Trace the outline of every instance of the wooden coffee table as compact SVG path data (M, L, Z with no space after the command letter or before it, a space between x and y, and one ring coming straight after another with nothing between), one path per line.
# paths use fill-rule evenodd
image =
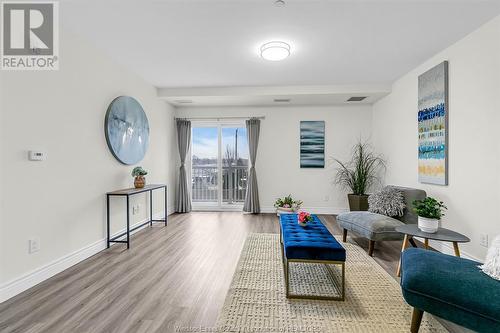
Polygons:
M395 230L405 235L404 238L401 252L403 252L408 246L413 237L419 237L424 239L424 245L427 250L429 247L429 239L447 242L451 242L453 244L454 252L457 257L460 257L460 251L457 243L465 243L471 240L467 237L457 232L444 228L439 228L436 233L427 233L420 230L416 224L407 224L409 225L398 226ZM401 270L401 258L399 261L397 272L397 276L400 276Z

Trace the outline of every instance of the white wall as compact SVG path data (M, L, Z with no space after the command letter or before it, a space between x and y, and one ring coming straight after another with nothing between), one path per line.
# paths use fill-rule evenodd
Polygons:
M172 108L156 97L156 89L131 72L117 65L77 36L61 28L60 55L60 71L1 72L2 87L0 99L1 121L1 159L2 173L0 189L1 210L0 227L0 298L8 295L24 275L36 270L90 245L94 245L89 251L101 250L106 235L105 212L105 195L107 191L133 186L133 179L130 175L133 166L124 166L115 159L107 148L103 127L105 113L109 104L118 95L129 95L135 97L142 105L149 119L150 129L150 146L145 158L139 164L149 171L147 182L169 184L170 205L173 205L173 187L175 176L175 134ZM125 226L123 201L112 206L113 231L119 230ZM43 162L31 162L27 160L27 150L38 149L47 152L49 158ZM133 223L145 219L148 205L144 194L135 201L141 205L139 214L133 216ZM34 254L28 254L28 238L37 236L41 241L41 250ZM157 195L155 211L162 216L163 203L161 194Z
M465 234L471 238L471 243L462 246L464 252L478 259L484 258L487 249L479 245L480 233L486 233L491 240L496 234L500 234L500 177L500 136L498 128L500 120L500 18L499 16L462 40L444 50L398 80L393 85L392 93L375 104L373 110L373 133L376 147L389 158L386 183L411 186L424 189L430 195L445 201L449 209L442 221L443 226ZM449 186L440 186L419 184L417 180L417 79L420 74L444 60L449 60Z
M294 197L304 201L304 207L319 213L334 213L345 210L348 206L346 194L333 184L334 170L332 160L333 156L343 159L349 158L351 148L359 138L366 139L370 137L371 129L371 106L356 105L358 106L296 107L234 107L204 108L178 108L176 114L180 117L206 117L265 116L261 123L261 127L256 166L259 190L261 209L265 212L273 211L273 205L276 198L290 194ZM322 169L301 169L299 163L299 125L301 120L325 120L326 160L326 167Z

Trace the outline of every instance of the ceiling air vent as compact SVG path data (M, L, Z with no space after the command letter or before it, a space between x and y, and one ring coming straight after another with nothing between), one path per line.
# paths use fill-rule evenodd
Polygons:
M184 104L189 104L194 102L191 100L174 100L175 103Z
M368 97L365 96L361 97L351 97L346 101L351 102L358 102L363 100L367 98Z
M280 103L288 103L292 100L289 98L284 98L280 99L278 98L273 100L275 101L273 102Z

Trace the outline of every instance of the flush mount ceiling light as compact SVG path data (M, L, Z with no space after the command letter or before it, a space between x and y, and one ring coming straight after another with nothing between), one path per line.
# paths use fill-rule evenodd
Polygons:
M278 61L286 59L290 54L290 45L284 42L278 41L274 41L263 44L260 49L262 58L271 61Z

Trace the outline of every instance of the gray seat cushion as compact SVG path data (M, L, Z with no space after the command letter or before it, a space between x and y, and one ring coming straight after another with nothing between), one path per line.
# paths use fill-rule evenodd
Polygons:
M403 238L403 235L395 231L396 226L407 224L417 224L418 218L412 208L412 204L414 200L420 200L426 198L426 192L419 189L396 186L392 186L402 191L404 197L406 206L402 217L392 218L387 216L374 213L361 211L342 213L337 216L337 221L342 228L374 241L389 240L398 240Z
M352 212L342 213L337 216L337 220L340 226L341 227L347 230L374 241L387 240L397 240L402 239L403 235L395 231L396 226L404 225L404 223L394 218L375 213L362 211Z

